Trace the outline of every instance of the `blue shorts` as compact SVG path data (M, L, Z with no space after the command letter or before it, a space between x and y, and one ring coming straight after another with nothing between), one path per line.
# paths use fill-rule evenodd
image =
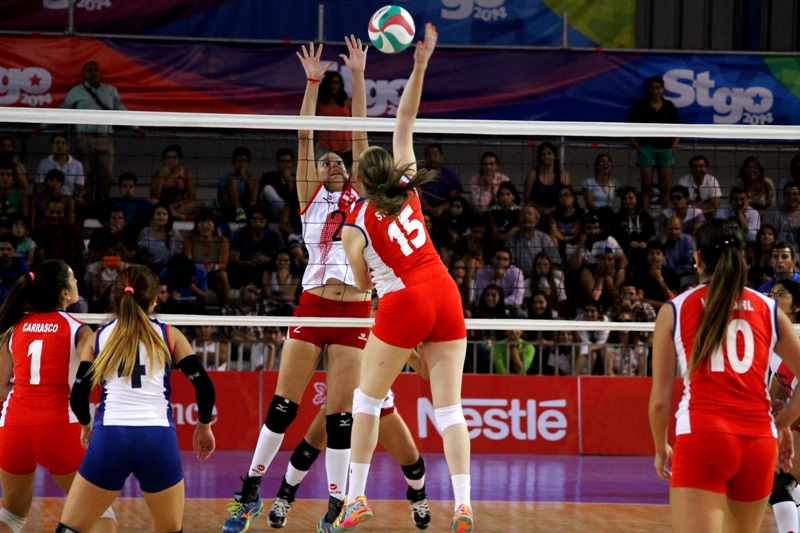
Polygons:
M147 493L158 493L175 485L183 479L182 468L175 429L170 427L160 427L100 426L95 428L92 434L90 444L79 469L80 475L89 482L105 490L120 491L128 477L132 474L138 479L141 490Z

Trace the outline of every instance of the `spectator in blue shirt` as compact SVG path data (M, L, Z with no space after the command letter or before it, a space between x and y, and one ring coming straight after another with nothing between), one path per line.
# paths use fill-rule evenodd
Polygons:
M778 281L789 279L800 281L800 275L795 271L797 260L797 252L790 244L784 241L779 241L774 244L771 250L772 264L774 271L774 276L768 281L762 285L756 290L763 294L768 294Z
M255 205L248 210L246 224L234 232L231 237L230 246L229 265L236 270L228 275L234 286L238 286L239 280L248 279L254 279L261 280L265 270L273 265L276 254L287 247L283 237L279 231L270 227L262 207Z
M696 250L696 246L692 237L683 233L683 226L681 220L677 217L673 216L668 219L660 237L654 237L650 240L660 240L664 245L665 266L673 269L679 277L694 275L694 254Z
M0 304L4 302L15 282L21 277L29 273L30 269L25 261L21 258L15 256L15 244L13 235L9 233L0 235Z
M421 186L423 193L420 198L424 211L436 219L440 218L448 211L450 199L460 196L463 188L458 174L452 170L443 166L444 157L441 145L436 143L428 145L425 151L425 168L438 171L436 179L429 181Z
M149 224L149 217L152 204L148 199L136 197L136 190L138 182L136 175L127 171L119 176L118 185L120 196L109 198L107 207L109 213L114 209L120 209L124 214L127 226L135 228L136 234L142 228Z

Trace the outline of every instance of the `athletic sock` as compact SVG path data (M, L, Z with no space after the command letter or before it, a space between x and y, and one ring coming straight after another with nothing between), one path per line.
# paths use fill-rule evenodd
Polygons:
M792 501L784 501L773 504L772 507L777 527L779 533L798 533L798 514L796 504Z
M351 449L335 449L327 448L325 452L325 463L329 488L329 496L340 500L344 499L349 467Z
M470 500L470 492L471 476L468 474L452 475L451 478L455 499L455 506L456 510L461 504L471 505Z
M250 476L263 476L277 453L284 437L284 434L275 433L268 429L266 425L262 425L258 441L248 474Z
M351 461L350 466L349 485L347 499L348 503L352 503L357 497L365 495L365 488L370 466L370 464L352 463Z

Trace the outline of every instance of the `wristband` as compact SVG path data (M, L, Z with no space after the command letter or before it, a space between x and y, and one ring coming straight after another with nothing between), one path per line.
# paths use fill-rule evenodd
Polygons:
M307 78L307 81L313 83L320 83L321 80L319 79Z

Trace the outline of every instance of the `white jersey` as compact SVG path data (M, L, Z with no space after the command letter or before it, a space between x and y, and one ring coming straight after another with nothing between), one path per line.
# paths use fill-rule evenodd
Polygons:
M140 342L139 351L139 362L134 368L133 374L130 378L114 377L102 382L103 390L102 399L95 416L95 426L148 426L175 427L170 400L170 364L154 367L147 356L144 345ZM117 324L117 319L98 328L95 354L98 354L113 332ZM168 333L168 325L151 317L151 325L164 340L171 352L172 348Z
M302 280L303 290L307 290L324 285L330 279L340 280L348 285L355 286L355 281L341 242L341 234L347 215L360 196L356 190L348 183L341 192L329 192L321 183L304 210L300 212L303 230L303 239L309 255L309 261Z

